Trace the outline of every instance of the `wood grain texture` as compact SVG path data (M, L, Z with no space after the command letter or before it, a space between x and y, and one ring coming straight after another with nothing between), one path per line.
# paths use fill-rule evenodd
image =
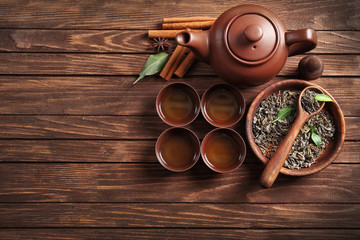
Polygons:
M116 162L139 163L156 163L157 161L154 148L155 146L155 140L144 141L122 140L111 141L105 140L36 140L0 140L0 161L3 162L84 162Z
M2 29L0 32L0 50L3 51L47 52L89 52L100 53L113 52L124 53L153 52L154 49L150 46L152 42L147 37L147 32L138 30L59 30L19 29L14 30L6 29ZM338 36L334 37L341 42Z
M154 151L156 140L141 141L125 140L0 140L0 162L37 162L50 163L59 162L70 163L85 162L89 163L93 162L98 163L102 162L107 163L158 163ZM360 142L346 141L343 146L342 150L334 162L337 163L360 163ZM251 163L262 164L255 156L252 151L248 148L245 164Z
M245 1L226 1L210 2L205 0L195 1L179 1L171 3L165 0L151 1L115 1L111 0L103 1L88 1L84 0L78 1L74 5L73 1L68 0L58 1L49 5L45 0L35 0L30 2L25 0L19 1L6 0L1 2L0 9L2 9L1 18L7 21L0 21L0 28L59 28L82 29L159 29L162 17L180 17L203 16L216 17L229 8L239 4L252 3L263 5L275 12L286 24L287 28L292 29L297 29L307 27L311 27L315 29L342 30L353 30L360 29L359 12L360 7L357 0L346 0L341 2L329 0L307 1L296 0L290 4L287 0L259 2L255 0Z
M99 239L108 240L117 239L121 236L122 239L145 239L154 240L165 239L184 240L193 239L206 240L210 239L235 240L241 239L254 240L267 240L271 239L284 240L330 240L334 239L351 240L360 238L360 230L356 229L272 229L193 229L189 228L179 229L135 229L131 228L123 229L81 228L43 228L29 229L23 228L21 229L18 228L14 229L0 229L0 235L7 240L20 239L35 240L40 239L57 239L61 240L82 239Z
M156 94L167 84L164 80L157 77L149 77L134 85L132 83L136 77L103 77L81 76L75 77L65 76L61 77L55 76L0 76L0 82L1 86L0 93L0 114L57 114L80 115L156 115L155 102ZM321 86L331 93L340 105L345 116L360 116L360 101L353 101L358 98L360 90L360 79L353 77L348 78L334 77L323 77L312 82ZM191 85L202 95L209 86L223 82L219 77L199 77L191 76L183 79L183 81ZM256 87L241 90L245 97L247 107L262 89L272 84L287 79L279 77L263 85ZM176 82L176 78L171 82Z
M0 51L13 52L82 52L105 53L155 53L155 49L150 47L153 41L147 38L147 31L143 30L50 30L28 29L0 29ZM318 46L310 53L333 54L360 54L360 31L318 31Z
M158 116L94 116L40 115L0 115L0 139L18 138L31 139L124 139L136 139L140 140L151 139L155 139L166 129L170 127L162 122ZM345 140L359 140L360 132L359 125L360 117L345 117L346 129ZM196 120L187 127L195 132L199 138L203 138L207 132L214 128L200 115ZM234 125L234 129L238 131L244 136L244 118L238 124Z
M55 163L51 164L41 163L36 164L18 163L1 163L0 174L0 202L101 202L187 202L202 203L207 202L222 203L360 203L360 165L333 164L319 173L303 177L292 177L280 175L272 188L267 190L262 188L259 183L259 178L264 167L258 164L244 164L235 172L224 174L217 174L211 170L200 160L193 168L188 171L180 173L173 173L164 168L159 164L117 164L97 163L67 164Z
M149 204L102 204L0 204L0 209L3 214L0 215L0 227L12 226L23 227L67 227L75 225L79 227L171 227L191 228L193 227L212 228L297 228L303 228L360 228L359 216L360 206L353 204L271 204L267 205L263 204Z
M0 70L1 74L27 74L38 75L42 74L47 75L138 75L149 55L147 54L61 54L39 53L0 53ZM360 76L360 55L323 55L321 57L325 66L323 76ZM284 67L279 74L282 76L296 76L298 63L304 55L297 55L288 59ZM215 75L211 67L201 62L197 62L188 74L191 75Z
M107 0L62 0L50 3L45 0L1 0L0 6L0 239L238 239L360 239L360 129L360 103L358 95L360 86L360 1L311 0L189 1L141 0L129 1ZM264 166L249 152L244 163L237 171L227 174L215 174L200 160L191 170L181 173L170 173L157 162L154 152L155 141L162 131L168 128L156 115L154 105L156 94L166 83L158 77L148 77L134 86L132 84L147 58L155 50L147 47L151 42L146 35L147 29L160 29L162 17L217 16L229 8L244 3L260 4L272 10L284 21L287 28L293 30L308 27L318 30L319 44L311 53L323 58L325 66L323 77L313 82L325 88L337 99L346 117L346 141L335 163L318 173L307 177L293 178L281 175L270 190L260 188L259 178ZM174 78L172 82L181 81L189 83L201 94L211 85L221 81L205 63L196 62L185 78ZM243 90L248 106L258 92L272 83L297 76L297 64L304 55L288 58L284 68L274 80L262 86ZM200 116L189 128L194 130L200 138L213 128ZM244 136L244 120L234 127Z

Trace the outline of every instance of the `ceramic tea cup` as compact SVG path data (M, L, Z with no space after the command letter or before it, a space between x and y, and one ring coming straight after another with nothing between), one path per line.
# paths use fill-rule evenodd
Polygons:
M244 141L242 137L235 131L231 129L227 128L218 128L209 132L205 137L202 142L201 147L201 155L203 160L208 167L213 170L220 173L230 172L233 171L242 165L246 155L246 146Z
M155 148L156 155L158 160L162 166L169 170L176 172L180 172L185 171L193 167L198 160L200 156L200 142L197 136L191 131L185 128L174 127L166 130L160 135L156 143Z
M231 85L227 84L218 84L213 86L206 90L202 97L200 105L201 105L201 110L204 117L210 124L216 127L229 127L237 123L241 119L245 112L246 104L244 97L240 91L235 87Z
M176 127L181 127L190 124L198 115L200 111L200 98L198 94L194 88L187 84L181 83L173 83L164 87L158 94L156 100L156 109L159 116L163 121L169 125Z

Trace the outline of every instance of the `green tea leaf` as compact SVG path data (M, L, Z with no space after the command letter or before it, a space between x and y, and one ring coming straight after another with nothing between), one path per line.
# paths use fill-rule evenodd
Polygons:
M285 118L290 115L293 109L294 108L286 107L282 109L278 112L277 117L276 119L271 122L273 123L277 121Z
M317 101L326 102L331 102L333 101L328 95L324 94L317 94L315 97L315 98Z
M311 138L313 142L314 142L316 146L319 146L321 143L321 137L316 130L312 124L311 125L310 127L311 131Z
M135 84L140 80L146 76L153 75L161 71L165 65L168 59L169 54L164 52L160 52L160 53L152 55L149 56L144 65L142 70L139 75L139 77L135 80L133 84Z

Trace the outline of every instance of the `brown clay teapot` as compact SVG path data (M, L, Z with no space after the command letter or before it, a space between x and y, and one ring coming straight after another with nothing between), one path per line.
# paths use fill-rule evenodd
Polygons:
M292 31L287 31L284 24L281 21L273 12L261 6L248 4L250 5L239 5L228 10L218 17L210 30L198 32L192 31L185 31L181 32L176 36L176 40L180 45L188 47L192 50L199 59L204 61L211 65L216 73L227 82L245 87L260 85L270 80L280 72L286 61L287 57L308 51L316 47L317 43L317 36L314 30L310 29L304 29Z

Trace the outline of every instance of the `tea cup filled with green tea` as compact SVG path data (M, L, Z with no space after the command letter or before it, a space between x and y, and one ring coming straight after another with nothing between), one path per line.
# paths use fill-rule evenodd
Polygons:
M156 143L155 148L156 155L158 160L162 166L169 170L176 172L180 172L185 171L193 167L198 160L200 156L200 142L198 138L192 131L185 128L175 127L166 130L160 135Z
M245 112L246 104L244 97L240 91L234 86L227 84L218 84L211 87L203 94L200 105L202 113L205 119L212 125L216 127L229 127L235 124L240 121Z
M181 83L173 83L166 86L161 90L157 96L156 101L156 109L159 116L163 121L169 125L176 127L181 127L190 124L198 115L200 111L200 98L198 94L194 88L187 84Z
M230 172L233 171L242 165L246 155L246 146L244 141L242 137L235 131L231 129L227 128L218 128L209 132L205 137L202 142L200 151L203 160L208 167L213 170L220 173Z

